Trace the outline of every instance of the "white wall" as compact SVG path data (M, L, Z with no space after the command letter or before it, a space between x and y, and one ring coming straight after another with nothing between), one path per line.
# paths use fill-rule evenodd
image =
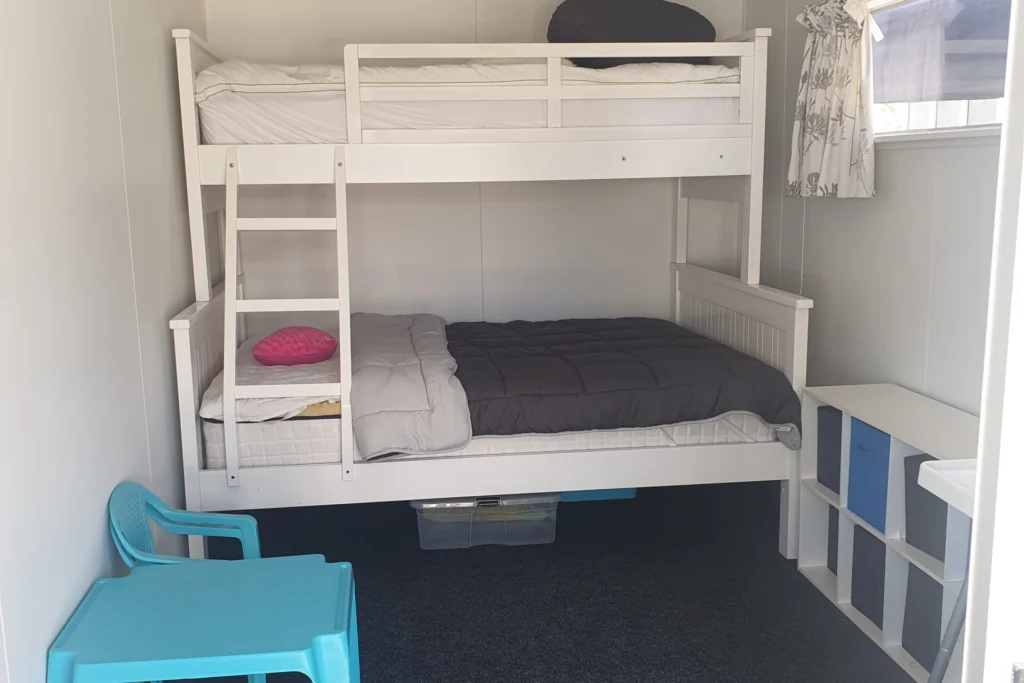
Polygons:
M804 293L816 300L810 335L810 376L816 385L891 381L976 414L980 411L981 390L999 141L993 137L983 144L943 147L880 147L877 157L877 198L836 202L808 200L806 210L804 265Z
M437 312L453 320L561 317L572 315L669 315L668 270L675 201L673 180L646 181L354 188L350 202L353 305L357 310ZM220 0L207 4L208 39L221 53L256 60L291 62L340 62L346 42L389 42L544 41L549 18L560 0L390 0L368 3L361 0L302 0L285 4L271 0ZM330 236L247 235L242 247L250 296L324 295L334 286ZM242 212L251 215L331 215L331 201L283 188L271 195L243 196ZM695 263L719 266L721 225L712 220L694 220L690 237ZM742 1L697 0L686 3L709 16L722 37L740 32ZM287 319L276 315L250 329L257 334ZM735 235L725 269L736 260ZM279 204L282 194L293 197L286 209Z
M220 50L234 57L290 63L341 63L344 44L355 42L544 42L549 18L561 0L376 0L295 0L285 3L275 0L216 0L206 4L207 38ZM742 25L742 3L738 0L688 0L685 4L703 13L715 26L721 38L739 33Z
M136 0L111 0L112 28L115 47L135 293L144 383L144 397L153 490L171 504L184 504L184 497L172 338L168 328L168 320L194 301L189 236L174 46L169 36L173 28L191 28L201 32L204 20L203 0L175 0L171 2L140 2Z
M796 94L806 32L794 19L805 3L795 0L747 0L745 13L748 26L771 26L765 202L762 274L764 283L809 296L816 301L810 321L809 383L813 385L879 382L894 382L976 414L979 409L998 156L998 137L927 143L879 143L876 147L876 198L867 200L789 199L784 196Z
M4 91L18 94L16 106L0 107L2 219L0 223L0 296L6 328L0 338L0 354L5 360L0 406L0 549L0 603L3 637L0 677L12 683L42 683L48 646L94 579L120 570L108 537L105 502L114 485L127 477L151 484L151 473L168 473L167 421L173 416L157 401L147 401L166 378L161 364L148 361L161 343L139 333L148 323L138 315L139 307L159 306L172 287L152 272L157 258L133 261L133 251L157 253L155 243L185 226L164 222L157 197L176 173L145 168L169 163L158 155L139 151L141 137L164 138L173 146L174 131L163 119L145 120L164 103L164 70L171 40L146 34L149 28L166 20L202 26L196 3L109 3L105 0L40 0L5 5L8 31L0 51L4 64L30 64L32 68L8 69ZM171 248L162 252L169 268L188 269ZM120 96L127 134L122 147ZM136 30L146 39L138 42L128 37ZM151 84L141 77L153 68Z

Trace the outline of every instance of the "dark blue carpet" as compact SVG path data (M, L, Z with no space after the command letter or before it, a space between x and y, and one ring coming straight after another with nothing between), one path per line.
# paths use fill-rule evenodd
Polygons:
M743 484L642 490L637 500L561 504L555 544L529 547L488 547L451 551L421 551L418 546L415 513L406 503L256 511L265 556L316 553L353 563L356 580L361 662L364 683L742 682L791 683L908 683L910 678L777 553L778 484ZM236 551L225 543L210 543L213 557L232 557ZM304 678L271 677L274 683Z

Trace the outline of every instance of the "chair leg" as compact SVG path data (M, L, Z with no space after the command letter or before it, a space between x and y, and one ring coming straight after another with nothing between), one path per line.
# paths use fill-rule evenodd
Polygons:
M353 583L348 629L348 635L349 679L349 683L360 683L359 653L358 642L357 621L356 600L354 587Z

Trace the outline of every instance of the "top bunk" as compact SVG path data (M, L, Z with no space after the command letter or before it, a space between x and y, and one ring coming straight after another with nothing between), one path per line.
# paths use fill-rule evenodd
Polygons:
M428 183L760 175L763 156L768 29L755 29L735 38L717 43L539 44L350 44L344 49L344 65L292 67L250 63L221 56L188 30L175 30L187 166L202 185L225 185L229 155L237 159L241 184L327 184L336 182L336 165L345 164L345 183ZM568 58L711 58L713 64L651 62L598 69L574 67Z

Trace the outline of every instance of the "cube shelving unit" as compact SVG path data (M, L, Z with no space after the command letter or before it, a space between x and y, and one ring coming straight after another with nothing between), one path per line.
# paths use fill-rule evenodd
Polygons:
M807 388L803 404L803 443L800 456L801 486L798 569L853 622L917 681L925 683L966 571L970 541L970 518L917 485L917 475L922 463L931 460L963 460L977 457L979 418L892 384ZM957 683L961 680L962 646L958 644L943 683Z

